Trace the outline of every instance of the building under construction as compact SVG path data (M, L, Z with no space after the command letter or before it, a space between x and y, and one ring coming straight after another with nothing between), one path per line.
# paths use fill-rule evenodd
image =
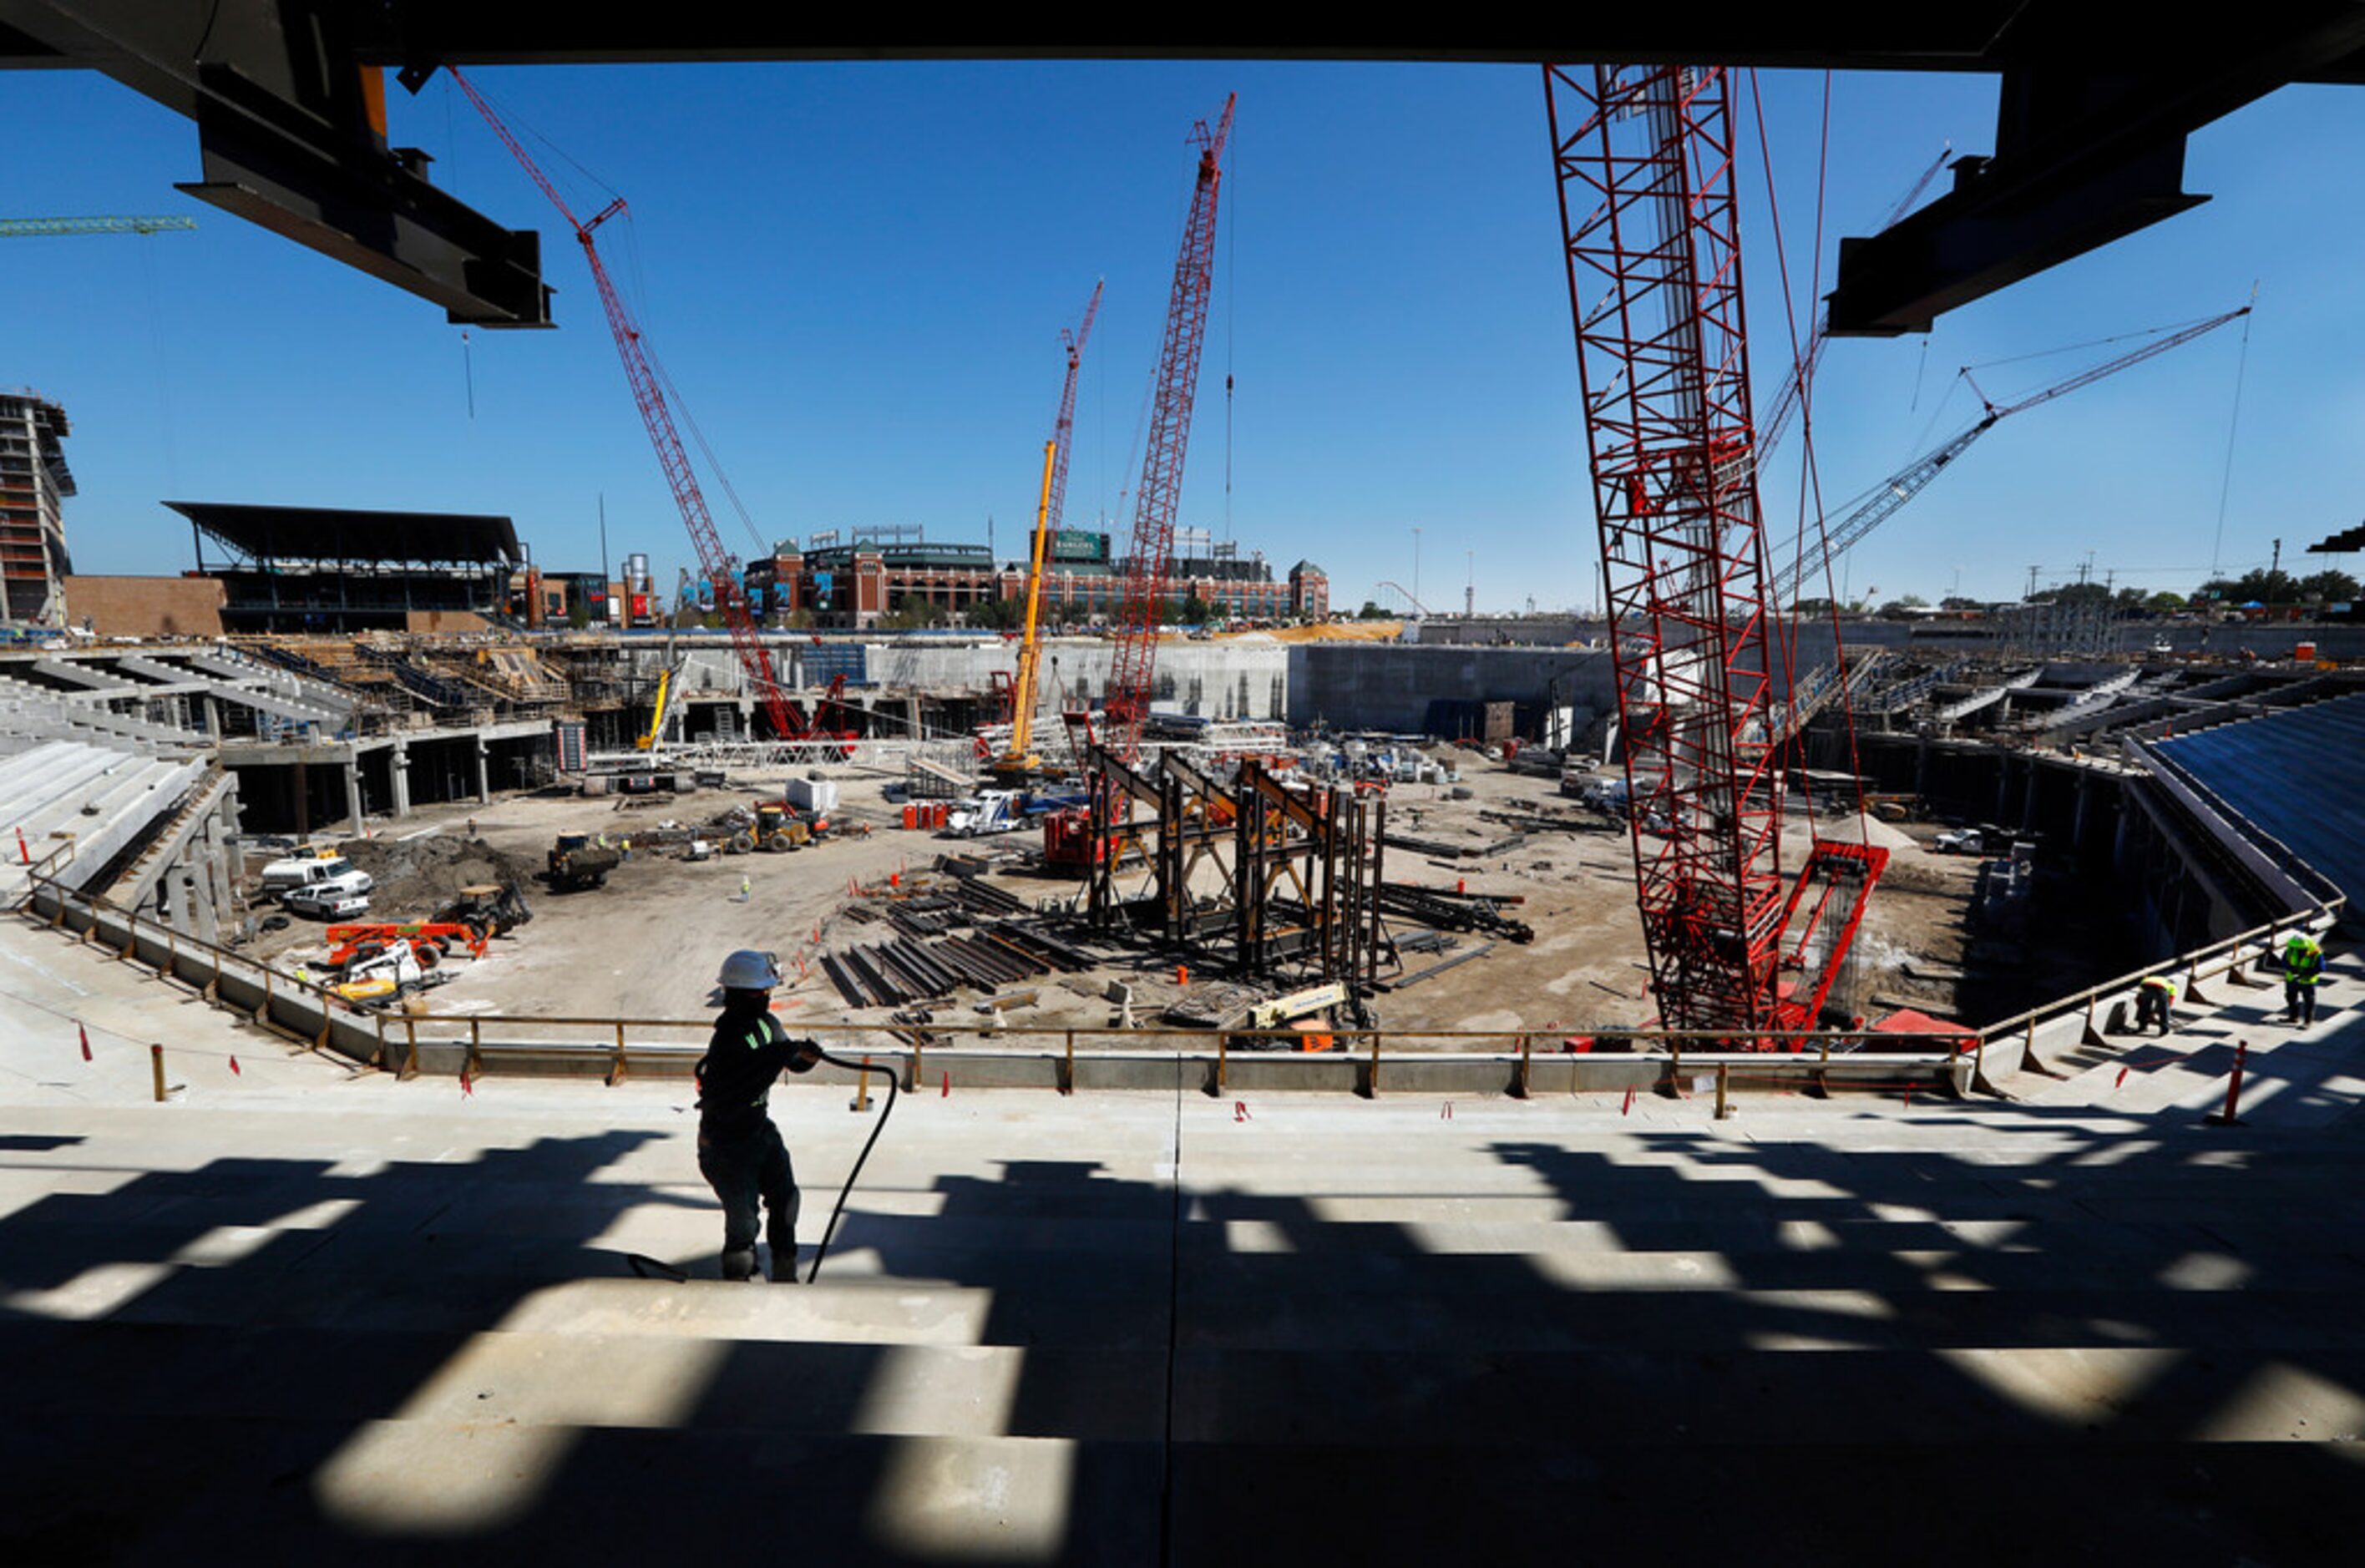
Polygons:
M62 516L62 499L75 494L75 484L62 448L72 429L63 408L29 392L0 393L0 622L36 627L62 627L66 614L64 580L71 571Z

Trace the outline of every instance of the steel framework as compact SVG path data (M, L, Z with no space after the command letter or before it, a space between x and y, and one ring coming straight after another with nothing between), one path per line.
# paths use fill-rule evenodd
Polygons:
M1867 846L1817 843L1787 896L1781 862L1782 751L1772 719L1773 663L1746 362L1738 213L1725 73L1714 67L1544 67L1544 78L1612 637L1641 912L1658 1005L1668 1026L1728 1031L1750 1040L1765 1031L1813 1026L1887 854Z
M1200 148L1194 194L1178 253L1125 575L1125 585L1105 701L1104 734L1129 761L1138 754L1141 726L1149 708L1179 498L1212 286L1221 160L1231 126L1237 95L1228 96L1214 129L1199 121L1188 140Z
M1090 857L1085 912L1093 931L1146 937L1173 958L1209 963L1240 979L1290 974L1346 984L1359 1014L1386 969L1401 968L1382 912L1386 801L1346 788L1289 789L1253 758L1245 758L1228 783L1171 748L1138 768L1108 745L1085 747L1090 783L1089 832L1110 851Z

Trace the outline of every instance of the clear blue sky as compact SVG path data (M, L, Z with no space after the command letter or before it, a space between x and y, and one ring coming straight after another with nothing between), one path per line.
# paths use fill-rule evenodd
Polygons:
M1598 571L1541 92L1530 67L951 63L486 70L478 78L507 109L633 203L611 262L765 539L863 522L912 522L1017 553L1062 375L1059 337L1104 275L1108 294L1087 356L1067 514L1072 527L1118 509L1155 356L1193 164L1183 134L1238 90L1215 297L1181 518L1289 564L1312 557L1351 607L1382 579L1419 583L1432 606L1458 608L1469 560L1481 610L1590 604ZM649 552L666 588L690 553L633 407L580 256L540 196L442 80L415 100L389 88L393 140L432 152L437 182L502 222L541 230L559 330L462 336L432 306L177 194L199 171L194 127L106 79L71 73L4 74L12 148L0 174L0 215L193 213L196 235L0 241L8 309L0 385L30 386L68 408L79 494L67 514L78 570L174 572L191 565L189 533L164 498L507 512L549 566L592 566L604 496L611 554ZM2198 134L2187 179L2211 204L1942 319L1931 337L1836 343L1816 397L1824 494L1836 504L1971 420L1955 368L2218 312L2261 286L2236 428L2238 327L1997 428L1848 564L1852 589L2006 597L2092 562L2121 583L2189 591L2217 552L2230 571L2300 547L2357 520L2365 331L2354 206L2333 173L2365 165L2365 97L2337 89L2289 89ZM1933 74L1836 80L1824 249L1871 227L1938 151L1991 151L1994 82ZM1808 289L1821 76L1764 78L1794 289ZM1750 313L1762 407L1789 354L1761 175L1747 117ZM1982 381L2001 398L2086 364L2069 355L1999 368ZM1787 532L1798 507L1794 466L1767 488L1768 518ZM727 546L753 543L710 485ZM586 201L604 199L542 147Z

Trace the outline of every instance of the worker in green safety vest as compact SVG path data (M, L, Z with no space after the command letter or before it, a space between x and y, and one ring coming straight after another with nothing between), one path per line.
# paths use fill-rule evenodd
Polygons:
M2171 1009L2178 991L2173 980L2166 975L2150 975L2144 978L2137 988L2137 1008L2135 1029L2138 1034L2156 1021L2162 1036L2171 1031Z
M2323 971L2322 947L2313 936L2303 931L2292 933L2283 948L2285 995L2284 1020L2297 1022L2303 1028L2313 1025L2315 991Z

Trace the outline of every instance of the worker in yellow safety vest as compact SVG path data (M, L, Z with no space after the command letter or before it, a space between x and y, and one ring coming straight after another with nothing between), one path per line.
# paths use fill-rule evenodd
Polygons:
M2171 1007L2176 998L2177 989L2174 980L2164 975L2151 975L2144 977L2137 989L2137 1009L2135 1028L2138 1035L2153 1022L2157 1022L2162 1036L2171 1031Z
M2297 1022L2303 1028L2313 1025L2315 991L2323 972L2322 946L2306 932L2295 932L2288 938L2283 952L2285 999L2284 1020Z

